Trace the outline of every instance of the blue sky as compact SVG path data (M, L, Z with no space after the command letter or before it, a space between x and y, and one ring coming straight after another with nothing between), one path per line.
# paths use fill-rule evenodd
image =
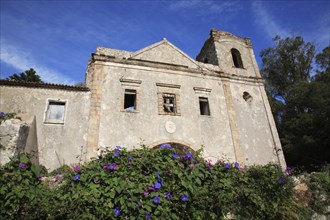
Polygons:
M314 42L318 53L330 43L330 4L328 0L322 1L318 0L256 1L251 0L211 1L194 0L188 1L176 1L172 0L164 1L84 1L80 0L46 1L37 0L31 1L0 0L1 4L0 35L0 77L5 78L14 73L19 73L30 68L34 68L44 81L52 83L73 84L84 80L88 60L98 45L99 46L132 51L136 51L161 40L165 38L194 59L199 52L208 35L211 28L227 31L239 36L251 38L259 67L261 63L259 54L262 49L274 46L272 39L275 35L279 35L283 38L289 36L302 36L305 41Z

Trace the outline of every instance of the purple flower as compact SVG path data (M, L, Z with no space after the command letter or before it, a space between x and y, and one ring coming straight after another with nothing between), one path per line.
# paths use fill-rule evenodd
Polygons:
M116 146L117 151L118 150L121 150L121 146Z
M188 195L184 194L181 196L181 200L184 202L188 201Z
M183 148L184 151L187 151L188 149L187 145L186 147L185 145Z
M238 170L240 167L240 166L238 162L235 162L235 166Z
M76 166L75 167L74 165L73 170L76 172L80 171L80 166L78 165Z
M42 180L42 175L40 175L36 178L40 181Z
M162 185L158 180L154 186L155 190L159 190L161 187Z
M195 167L195 163L194 165L193 163L189 165L189 168L192 169Z
M118 168L118 166L114 163L109 165L109 170L111 171L119 169Z
M151 219L152 215L148 212L145 212L145 215L147 219Z
M109 169L110 165L111 164L105 164L104 166L103 164L103 169Z
M185 155L186 157L187 158L191 160L193 157L193 155L189 152Z
M144 192L144 196L148 196L149 194L149 192L145 190Z
M93 182L96 184L99 184L101 181L95 178L93 178Z
M114 157L118 157L119 154L118 151L115 151L113 154Z
M171 145L169 144L161 144L160 147L162 149L168 148L169 150L171 147Z
M155 189L154 185L149 184L151 185L148 186L148 190L150 191L153 191Z
M132 161L133 160L130 156L128 159L128 161Z
M2 112L0 114L1 117L5 117L6 115L6 113Z
M166 192L165 194L165 198L168 199L170 199L171 196L169 192Z
M172 153L172 157L175 159L179 158L178 157L177 153Z
M157 197L154 197L153 202L157 204L159 204L161 200L159 196L155 196Z
M74 176L74 179L72 180L77 181L80 179L80 174L76 174L78 175Z
M184 162L188 159L186 157L182 156L181 155L180 160L182 162Z
M289 175L292 173L292 168L288 167L287 167L285 171L286 174Z
M283 177L281 177L278 179L278 183L285 183L286 181L287 180Z
M114 216L117 217L121 214L121 211L119 207L115 207L114 210Z
M23 169L27 167L26 163L22 162L20 162L18 166L20 166L18 167Z
M231 167L232 166L228 163L225 163L225 168L230 169Z

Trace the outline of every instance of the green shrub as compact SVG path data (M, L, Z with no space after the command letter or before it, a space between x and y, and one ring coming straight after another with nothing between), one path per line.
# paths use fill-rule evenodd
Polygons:
M58 169L48 174L43 167L31 164L25 154L7 164L0 169L0 215L6 219L144 219L148 218L159 219L223 219L231 214L236 219L298 219L300 209L293 197L292 183L289 177L281 172L278 165L270 164L263 166L254 166L244 169L238 163L232 164L218 161L215 165L199 157L200 152L194 152L186 148L177 148L168 144L165 144L151 150L146 147L128 152L125 148L118 147L101 157L83 165L77 165L72 168L66 166ZM61 177L61 182L55 187L49 187L44 181L40 181L40 175L46 176Z

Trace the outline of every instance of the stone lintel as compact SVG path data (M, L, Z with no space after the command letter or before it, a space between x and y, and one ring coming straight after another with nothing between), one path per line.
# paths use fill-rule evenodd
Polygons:
M166 87L171 88L180 89L181 85L170 84L162 83L156 83L157 86L162 87Z

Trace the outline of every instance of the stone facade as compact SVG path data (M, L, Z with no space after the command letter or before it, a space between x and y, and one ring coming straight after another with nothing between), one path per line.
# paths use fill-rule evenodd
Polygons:
M4 85L0 86L1 97L0 110L11 112L26 112L36 116L40 162L53 169L65 163L75 163L77 154L84 160L96 156L100 148L113 148L117 145L132 149L142 143L152 148L163 143L174 143L187 146L195 150L204 147L203 156L213 161L220 159L235 161L249 165L276 162L286 166L274 121L253 52L252 45L249 39L238 37L228 33L216 30L212 30L196 60L191 58L165 39L136 52L124 51L98 47L90 59L86 73L86 86L90 91L68 90L61 88L42 88ZM65 115L53 116L49 109L53 108L59 111L65 108Z

